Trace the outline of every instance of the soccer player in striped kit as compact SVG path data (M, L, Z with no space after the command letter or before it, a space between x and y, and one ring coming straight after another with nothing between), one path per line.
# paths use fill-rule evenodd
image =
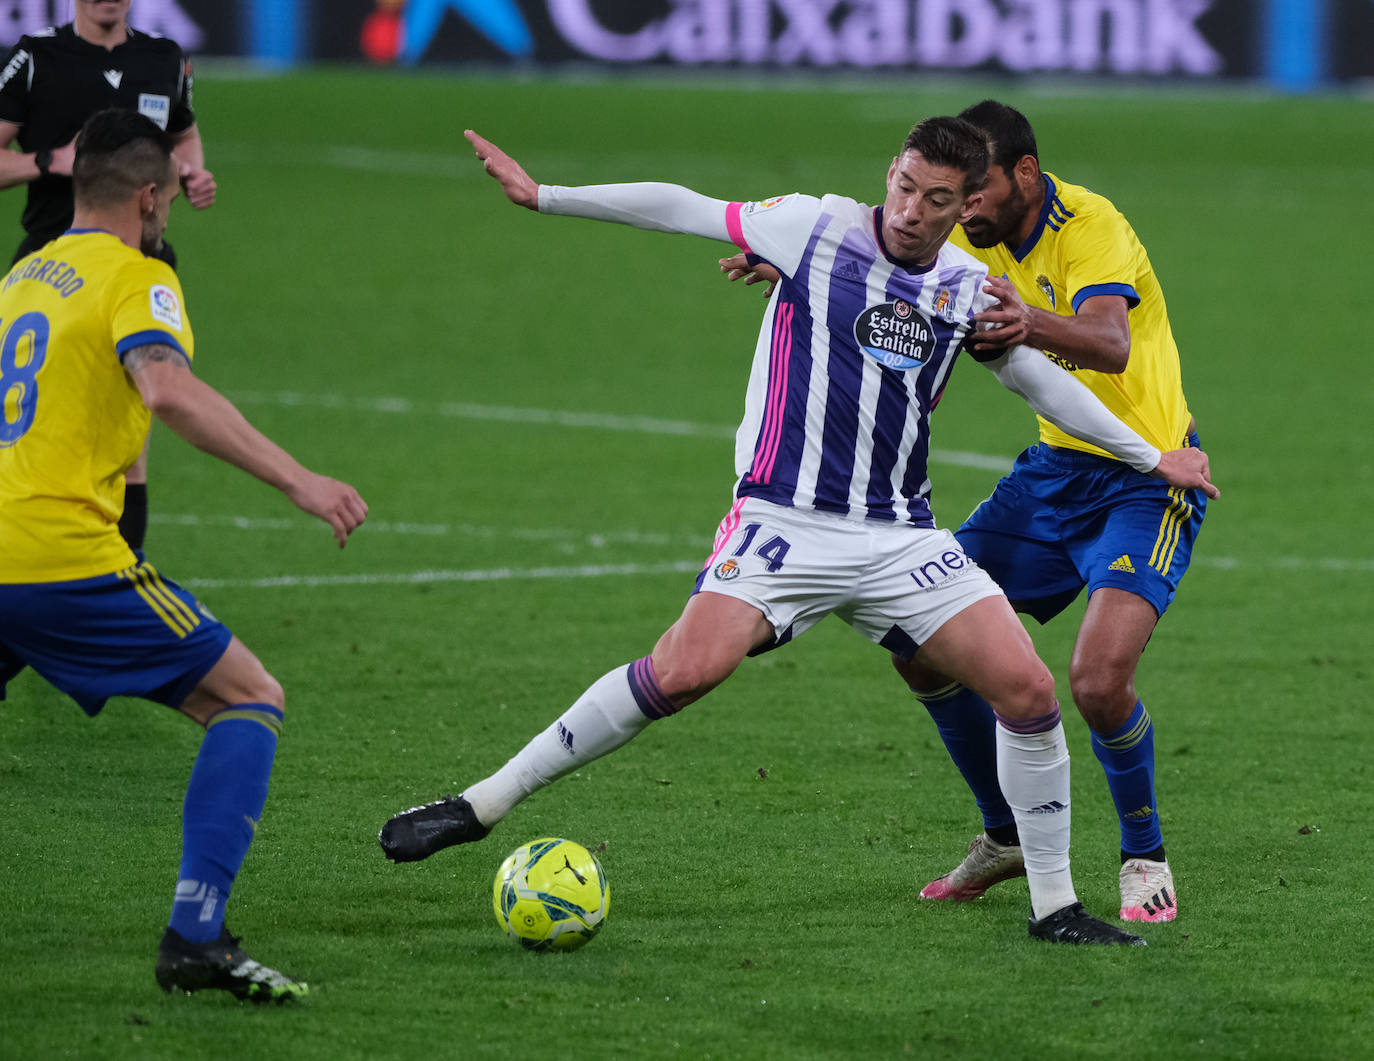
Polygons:
M479 840L525 796L632 739L651 722L677 712L725 680L746 657L791 641L832 612L901 659L921 658L979 690L997 712L998 772L1021 829L1032 901L1031 936L1057 942L1142 945L1144 941L1089 915L1077 900L1069 873L1069 760L1051 677L1000 589L931 518L927 469L930 414L973 330L972 315L996 303L982 291L987 269L945 242L955 223L972 215L989 161L985 137L961 119L941 117L917 124L888 168L884 205L873 208L839 196L787 195L748 204L711 199L676 185L650 183L568 188L536 184L514 160L476 133L466 135L511 202L539 212L578 216L729 241L774 263L784 278L761 327L736 446L736 497L682 614L646 656L606 674L497 772L450 797L394 815L379 832L383 852L394 861L417 861L449 845ZM1031 348L1019 347L983 358L999 380L1064 429L1082 433L1138 468L1182 485L1210 488L1205 454L1195 449L1162 452L1127 428L1066 373Z
M1060 613L1087 587L1089 598L1069 667L1074 702L1089 725L1120 823L1120 917L1126 921L1172 922L1179 907L1173 872L1166 857L1154 786L1154 726L1135 689L1136 668L1158 621L1173 601L1204 519L1208 493L1181 490L1129 467L1042 419L1039 443L1026 450L994 491L955 533L960 542L1003 588L1016 609L1043 624ZM1105 197L1041 171L1035 134L1024 114L996 100L984 100L959 115L988 134L994 157L976 213L954 230L950 240L986 264L998 305L978 317L998 328L980 333L973 350L992 352L1022 343L1042 348L1135 429L1161 446L1200 444L1182 387L1180 360L1159 281L1132 226ZM894 662L930 712L956 765L974 794L984 824L959 865L921 890L922 898L964 902L1025 871L1016 823L997 780L994 712L977 693L915 659ZM778 282L777 271L738 254L720 263L731 280Z

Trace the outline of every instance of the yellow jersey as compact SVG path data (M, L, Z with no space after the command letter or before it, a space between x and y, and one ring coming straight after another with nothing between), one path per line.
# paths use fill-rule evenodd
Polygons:
M193 341L178 280L166 263L145 256L106 231L72 230L16 263L0 283L0 583L52 582L96 577L134 566L136 558L117 530L124 499L124 473L139 456L150 426L150 413L121 361L129 350L149 344L167 344L192 359Z
M1047 350L1046 355L1075 375L1119 418L1161 451L1182 446L1191 419L1182 388L1179 355L1170 326L1162 290L1144 249L1128 222L1109 200L1085 188L1065 183L1045 172L1046 199L1035 228L1025 243L1014 251L1000 243L990 248L973 248L958 225L950 240L989 266L990 274L1006 274L1026 304L1071 317L1087 298L1105 294L1124 295L1129 306L1130 346L1128 365L1122 373L1111 374L1076 367ZM1039 417L1040 440L1054 446L1108 456L1102 449L1067 434Z

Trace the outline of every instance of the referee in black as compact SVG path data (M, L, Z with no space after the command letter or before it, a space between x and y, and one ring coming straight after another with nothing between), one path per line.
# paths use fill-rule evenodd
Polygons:
M73 22L21 37L0 68L0 149L18 144L22 151L0 150L0 189L28 184L28 196L21 220L25 235L13 258L15 263L69 229L73 215L72 161L76 134L90 115L111 106L137 110L171 134L186 198L197 210L212 206L217 188L212 174L205 169L203 146L192 108L191 64L175 41L138 32L126 23L131 0L74 0ZM131 547L141 551L147 524L147 447L126 475L125 508L118 527ZM175 268L177 256L164 241L157 255Z

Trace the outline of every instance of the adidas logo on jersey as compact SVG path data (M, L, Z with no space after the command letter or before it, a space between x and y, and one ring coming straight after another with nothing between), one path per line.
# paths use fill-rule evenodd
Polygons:
M1109 565L1109 570L1116 571L1122 571L1134 574L1135 570L1128 555L1123 554Z
M834 276L862 283L865 279L863 273L855 262L851 260L847 260L837 267L834 271Z

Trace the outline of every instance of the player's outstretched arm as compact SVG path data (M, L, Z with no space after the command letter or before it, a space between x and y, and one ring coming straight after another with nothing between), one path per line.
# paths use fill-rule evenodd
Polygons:
M1035 412L1067 433L1099 447L1142 473L1158 475L1174 485L1202 489L1211 497L1219 496L1207 473L1205 454L1192 449L1193 456L1181 456L1191 451L1171 451L1167 456L1114 415L1090 390L1033 347L1017 346L999 357L984 363L1005 387L1024 398Z
M1034 411L1070 435L1092 443L1141 472L1163 478L1176 488L1201 489L1210 499L1220 497L1219 491L1211 482L1207 455L1199 449L1183 449L1161 452L1116 416L1085 386L1034 348L1018 345L1000 357L983 363L992 370L1002 384L1025 399Z
M608 221L650 230L698 235L731 243L727 219L728 202L705 196L680 185L658 182L646 182L568 187L536 184L520 165L493 144L471 130L464 132L488 173L499 182L510 201L541 213Z
M503 190L512 203L538 212L538 184L531 179L520 164L495 145L472 130L465 130L464 136L472 145L486 172L500 183Z
M368 507L352 486L306 469L280 447L252 426L230 401L191 372L184 356L170 345L152 344L127 351L123 363L151 412L187 442L247 472L282 491L299 509L328 523L342 549L351 532L364 522Z

